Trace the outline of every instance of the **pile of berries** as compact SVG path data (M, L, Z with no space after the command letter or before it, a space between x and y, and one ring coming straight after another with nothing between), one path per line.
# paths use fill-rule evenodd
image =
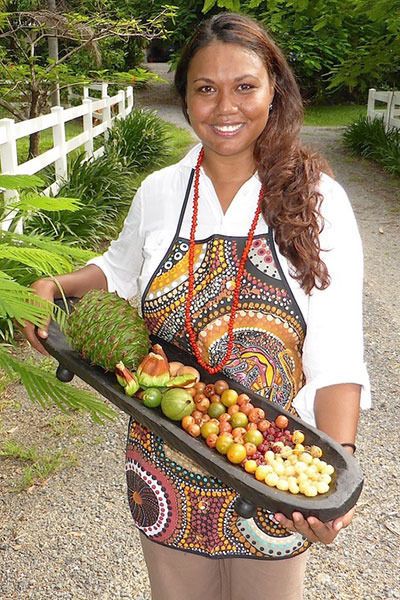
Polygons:
M329 490L334 468L321 459L322 451L318 446L304 446L304 433L298 430L291 432L288 428L288 418L281 414L272 422L267 419L264 410L253 405L247 394L239 394L223 380L219 380L212 384L206 384L200 381L188 389L195 404L195 410L189 415L182 418L181 425L193 437L203 437L210 448L214 448L221 454L225 455L231 463L240 465L249 473L253 474L257 480L265 482L269 486L295 494L300 493L310 497L325 493Z

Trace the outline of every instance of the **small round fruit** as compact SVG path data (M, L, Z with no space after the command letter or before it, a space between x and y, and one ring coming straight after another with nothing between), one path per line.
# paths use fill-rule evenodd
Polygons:
M245 440L246 442L254 444L255 446L259 446L263 441L264 440L263 436L261 432L255 429L251 429L246 432L245 436Z
M196 409L203 413L205 413L207 412L210 405L210 403L209 399L205 397L203 398L199 401L196 400L197 396L196 395L194 399L196 404Z
M182 428L187 431L188 427L196 422L192 415L188 415L184 417L183 416L181 423Z
M160 406L162 398L162 391L158 388L149 388L144 391L142 398L143 403L146 407L150 408L154 408Z
M221 402L227 407L229 407L237 403L238 394L235 390L231 389L225 389L221 395Z
M277 484L279 480L279 476L276 473L272 472L268 472L265 477L264 480L267 485L271 487L275 487Z
M244 446L246 450L246 455L249 457L253 456L257 451L257 447L254 444L246 442L245 444L244 442Z
M235 404L232 404L234 405L229 406L227 411L231 416L236 413L240 411L240 409L239 405Z
M220 433L230 433L232 432L232 428L229 422L227 421L220 421Z
M215 448L216 443L218 436L217 434L210 434L205 440L208 447L213 448Z
M288 425L289 422L287 417L284 415L279 415L275 420L275 424L278 428L283 430L287 429Z
M226 454L229 448L234 442L232 435L230 433L224 432L219 435L217 439L215 447L220 454Z
M201 430L199 425L195 423L188 427L187 432L193 437L199 437L201 433Z
M251 459L252 460L246 460L244 466L245 470L249 473L255 473L255 472L257 468L257 463L256 461Z
M219 395L221 395L223 392L229 388L229 386L227 382L223 380L217 380L214 384L215 393Z
M276 484L277 489L281 490L282 491L287 491L289 488L289 484L286 478L280 478Z
M217 418L217 419L223 414L227 411L226 410L225 406L221 403L211 402L211 403L207 411L208 415L212 418Z
M210 398L215 392L214 384L207 384L204 389L203 392L207 398Z
M265 419L265 413L263 409L259 408L255 407L257 408L254 408L249 411L248 418L250 422L258 423Z
M310 453L313 458L319 458L321 457L323 453L321 448L315 445L312 445L310 449Z
M206 386L207 385L203 382L199 381L200 382L195 383L195 385L193 386L196 391L196 393L203 393Z
M215 423L215 422L210 420L210 421L204 423L201 427L201 434L203 438L207 438L208 436L212 434L217 434L218 436L220 429L219 424Z
M240 407L241 405L249 402L250 400L249 396L247 394L243 393L241 395L240 393L237 399L237 402Z
M303 444L305 437L302 431L299 430L295 430L292 435L292 440L294 444Z
M239 411L239 412L234 413L231 417L230 423L233 428L239 427L244 428L247 426L248 422L248 417L243 413Z
M267 465L259 465L256 470L255 472L255 476L258 481L265 481L266 476L271 472L269 466Z
M318 493L321 494L327 493L329 490L329 485L326 483L322 481L318 481L316 485Z
M242 444L234 442L232 445L230 445L227 451L227 456L228 460L234 464L239 464L246 459L247 455L245 446Z

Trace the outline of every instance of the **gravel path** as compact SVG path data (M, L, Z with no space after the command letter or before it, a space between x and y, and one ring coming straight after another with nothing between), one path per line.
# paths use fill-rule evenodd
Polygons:
M112 426L98 427L84 417L59 419L55 410L44 413L31 406L20 386L11 386L1 399L0 439L14 439L41 447L61 448L77 465L58 470L44 485L36 485L21 493L11 492L10 483L21 473L21 462L9 459L0 461L0 600L30 599L91 600L150 600L149 588L136 532L131 523L126 497L123 466L126 419L122 414ZM305 128L303 134L306 142L324 153L333 165L337 178L347 190L354 206L364 243L366 264L365 306L366 354L370 372L375 407L362 415L357 451L367 480L352 527L344 531L332 546L311 548L305 600L370 600L400 597L400 520L397 447L400 418L398 392L400 388L399 359L400 310L397 297L400 272L398 268L400 195L398 182L367 162L352 158L342 149L340 129ZM156 97L143 94L139 100L158 109L162 117L185 126L165 86L158 86Z

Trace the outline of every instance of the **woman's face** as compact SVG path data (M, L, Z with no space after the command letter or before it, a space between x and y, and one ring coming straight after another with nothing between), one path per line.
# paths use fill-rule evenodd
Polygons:
M188 70L186 102L191 125L206 149L206 155L211 158L212 153L227 157L252 156L256 141L266 125L269 114L269 106L272 101L274 92L273 87L263 62L257 54L238 45L219 42L213 42L196 53L191 62Z

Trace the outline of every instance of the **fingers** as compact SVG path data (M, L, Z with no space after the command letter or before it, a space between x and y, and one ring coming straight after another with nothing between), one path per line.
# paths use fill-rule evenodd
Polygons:
M320 542L326 544L332 543L338 533L343 526L343 520L340 518L333 522L323 523L314 517L304 518L302 514L298 512L294 512L292 515L292 519L289 519L280 513L275 514L275 519L284 527L290 531L299 533L308 539L313 542Z
M49 356L49 354L45 348L40 342L40 338L42 339L46 339L48 335L47 331L48 323L45 328L36 329L33 324L28 324L22 330L25 336L32 347L45 356Z

